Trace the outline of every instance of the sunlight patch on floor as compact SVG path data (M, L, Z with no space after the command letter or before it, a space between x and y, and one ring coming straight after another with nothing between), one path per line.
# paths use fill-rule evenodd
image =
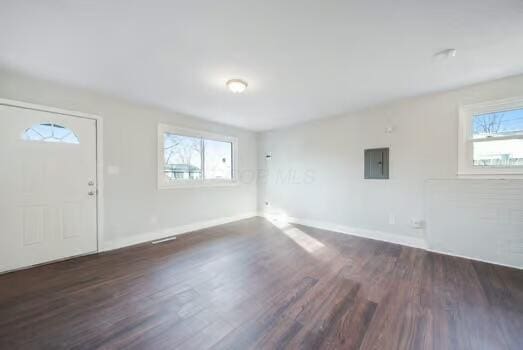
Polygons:
M302 248L306 251L310 253L317 253L325 247L323 243L306 233L294 226L289 222L288 217L285 213L281 212L276 214L266 215L267 220L268 220L275 226L281 230L281 232L291 239Z
M312 237L301 230L295 227L291 226L281 231L290 238L306 251L310 253L315 253L325 247L323 243Z

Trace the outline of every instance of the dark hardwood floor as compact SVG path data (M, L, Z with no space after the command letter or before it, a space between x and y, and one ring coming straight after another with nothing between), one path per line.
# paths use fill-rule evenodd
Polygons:
M294 225L278 227L262 218L253 218L192 233L158 245L145 244L102 254L78 258L0 276L0 349L208 349L523 349L523 271L431 253L417 249Z

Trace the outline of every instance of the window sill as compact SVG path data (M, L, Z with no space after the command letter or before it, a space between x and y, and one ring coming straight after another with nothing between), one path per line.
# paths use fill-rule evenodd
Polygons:
M490 174L480 173L458 173L457 176L458 179L494 179L501 180L508 179L506 180L515 179L523 179L523 173L501 173L493 174L495 173Z

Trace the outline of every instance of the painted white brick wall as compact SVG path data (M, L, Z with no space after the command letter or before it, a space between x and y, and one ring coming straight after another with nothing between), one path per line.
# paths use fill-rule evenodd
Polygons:
M449 180L426 180L426 195L427 241L429 249L467 257L509 265L523 268L523 180Z

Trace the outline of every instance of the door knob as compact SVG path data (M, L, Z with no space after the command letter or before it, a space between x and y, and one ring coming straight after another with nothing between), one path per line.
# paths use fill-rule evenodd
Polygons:
M94 186L94 181L89 181L88 184L88 186Z
M95 191L89 191L88 194L90 196L94 196L95 195Z

